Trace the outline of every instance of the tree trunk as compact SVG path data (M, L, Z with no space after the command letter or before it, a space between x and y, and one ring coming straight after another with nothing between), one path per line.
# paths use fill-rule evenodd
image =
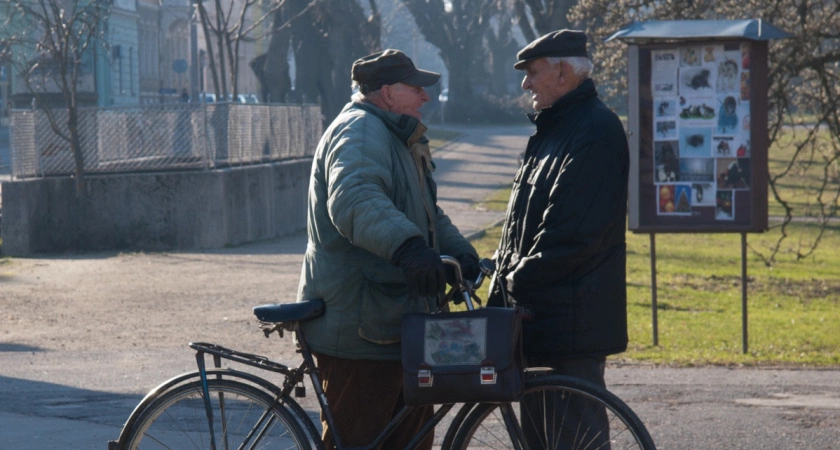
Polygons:
M212 45L211 32L208 25L209 18L206 10L202 2L197 2L205 41L205 45L207 49L208 62L208 66L210 70L213 81L214 91L216 93L220 92L220 82L214 53L212 50L213 46Z
M288 102L291 88L290 66L288 62L289 48L291 36L291 29L287 27L277 30L286 23L290 14L287 13L288 7L284 7L274 13L273 30L263 62L257 66L262 70L257 75L262 84L264 100L272 102Z
M74 171L76 192L76 197L81 198L85 196L85 169L84 156L82 150L81 139L78 128L78 109L74 106L68 108L68 124L70 139L70 143L73 155L75 167Z

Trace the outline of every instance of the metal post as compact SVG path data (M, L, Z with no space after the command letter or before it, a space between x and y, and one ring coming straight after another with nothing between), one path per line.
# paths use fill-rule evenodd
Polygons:
M650 233L650 248L651 280L652 304L652 323L653 343L654 347L659 345L658 336L657 286L656 275L656 258L655 233Z
M743 353L748 354L748 314L747 291L747 233L741 233L741 257L742 265L741 269L742 289L742 333Z

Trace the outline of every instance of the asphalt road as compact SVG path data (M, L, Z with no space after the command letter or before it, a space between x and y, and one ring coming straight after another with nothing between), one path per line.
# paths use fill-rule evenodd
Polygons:
M257 329L249 307L266 302L293 301L305 239L303 233L288 237L231 248L179 253L143 254L48 255L16 260L0 265L0 449L105 449L107 440L117 438L121 426L145 392L171 376L193 369L194 360L185 343L190 340L208 340L267 355L285 363L297 358L289 341L265 341ZM627 402L645 422L660 449L840 449L840 370L766 369L708 367L668 368L610 362L606 371L609 388ZM471 205L513 178L517 155L525 145L528 128L469 128L459 140L435 152L441 205L465 234L477 233L500 218L500 213L477 211ZM314 412L311 394L303 404Z

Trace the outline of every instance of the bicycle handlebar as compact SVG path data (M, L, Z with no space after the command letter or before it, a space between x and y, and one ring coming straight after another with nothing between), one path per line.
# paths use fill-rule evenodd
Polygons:
M447 304L451 300L454 295L461 295L465 303L468 310L474 310L473 297L480 302L480 299L475 295L475 291L481 286L485 278L494 274L495 270L495 263L491 260L484 258L479 263L480 271L475 281L468 280L464 280L462 273L460 264L456 258L445 255L441 255L441 259L444 264L452 266L455 277L455 283L451 291L447 294L446 299Z

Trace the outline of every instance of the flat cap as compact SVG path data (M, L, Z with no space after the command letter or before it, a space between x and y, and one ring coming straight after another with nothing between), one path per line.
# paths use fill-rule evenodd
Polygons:
M441 78L439 73L418 69L409 57L399 50L387 49L386 50L369 55L356 60L352 65L351 74L352 80L358 83L363 94L377 90L386 85L402 83L414 86L427 87L435 84Z
M517 57L518 61L514 64L514 68L518 70L523 70L528 61L545 57L588 57L586 49L587 37L583 31L563 29L549 33L534 40L524 48L517 53Z

